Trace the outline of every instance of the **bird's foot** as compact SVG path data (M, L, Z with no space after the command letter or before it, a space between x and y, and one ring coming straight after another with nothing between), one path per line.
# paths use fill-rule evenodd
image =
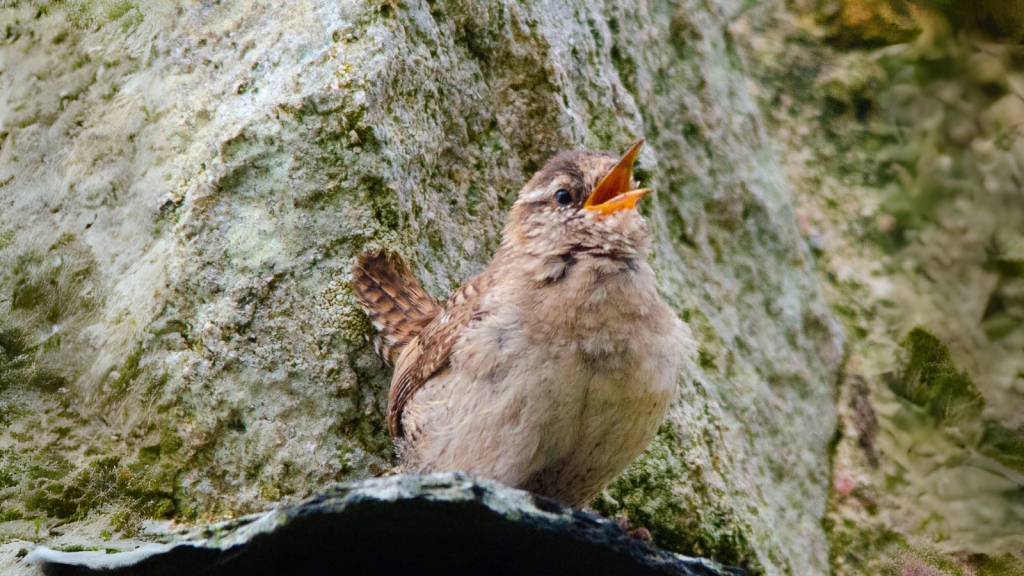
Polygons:
M648 544L652 543L653 540L650 531L644 527L639 527L632 530L627 531L627 535L632 539L642 541Z
M640 526L633 526L629 521L627 514L623 511L622 515L615 519L616 524L625 531L628 537L632 539L642 541L649 544L652 543L652 536L650 532L647 528Z

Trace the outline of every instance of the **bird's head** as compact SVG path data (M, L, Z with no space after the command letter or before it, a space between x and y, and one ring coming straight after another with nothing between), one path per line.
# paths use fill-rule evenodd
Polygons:
M504 236L504 246L522 255L545 260L575 258L604 258L625 259L645 258L651 249L644 219L636 210L636 203L649 193L650 189L636 189L632 176L633 163L644 140L639 140L621 157L609 152L581 151L562 152L553 158L524 186L510 213Z

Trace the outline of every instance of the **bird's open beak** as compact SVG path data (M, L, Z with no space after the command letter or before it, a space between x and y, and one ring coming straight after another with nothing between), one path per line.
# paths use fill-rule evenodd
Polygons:
M634 208L638 201L652 191L648 189L630 190L632 181L632 169L637 153L645 140L641 139L635 142L611 170L597 185L592 191L583 208L590 210L598 211L601 215L608 215L620 210Z

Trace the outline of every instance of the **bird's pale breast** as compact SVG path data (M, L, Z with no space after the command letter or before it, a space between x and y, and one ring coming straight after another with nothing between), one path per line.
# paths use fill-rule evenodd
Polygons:
M638 288L651 293L637 295L637 285L589 287L589 293L633 310L609 309L600 326L588 325L580 331L572 327L574 314L563 312L562 318L542 318L549 330L539 330L535 323L545 312L500 300L481 321L465 329L452 354L450 367L434 376L412 399L403 415L407 433L401 449L405 468L411 472L466 470L579 506L587 503L647 447L676 394L679 372L691 346L688 329L654 292L653 281Z

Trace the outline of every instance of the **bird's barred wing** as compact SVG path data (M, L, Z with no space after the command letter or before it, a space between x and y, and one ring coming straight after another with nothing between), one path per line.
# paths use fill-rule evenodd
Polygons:
M411 342L403 355L399 358L389 395L388 412L388 425L391 433L396 439L405 435L401 420L403 411L410 399L433 375L447 366L453 349L464 329L484 316L485 312L482 307L483 293L488 283L486 277L482 275L470 280L451 297L442 312Z

